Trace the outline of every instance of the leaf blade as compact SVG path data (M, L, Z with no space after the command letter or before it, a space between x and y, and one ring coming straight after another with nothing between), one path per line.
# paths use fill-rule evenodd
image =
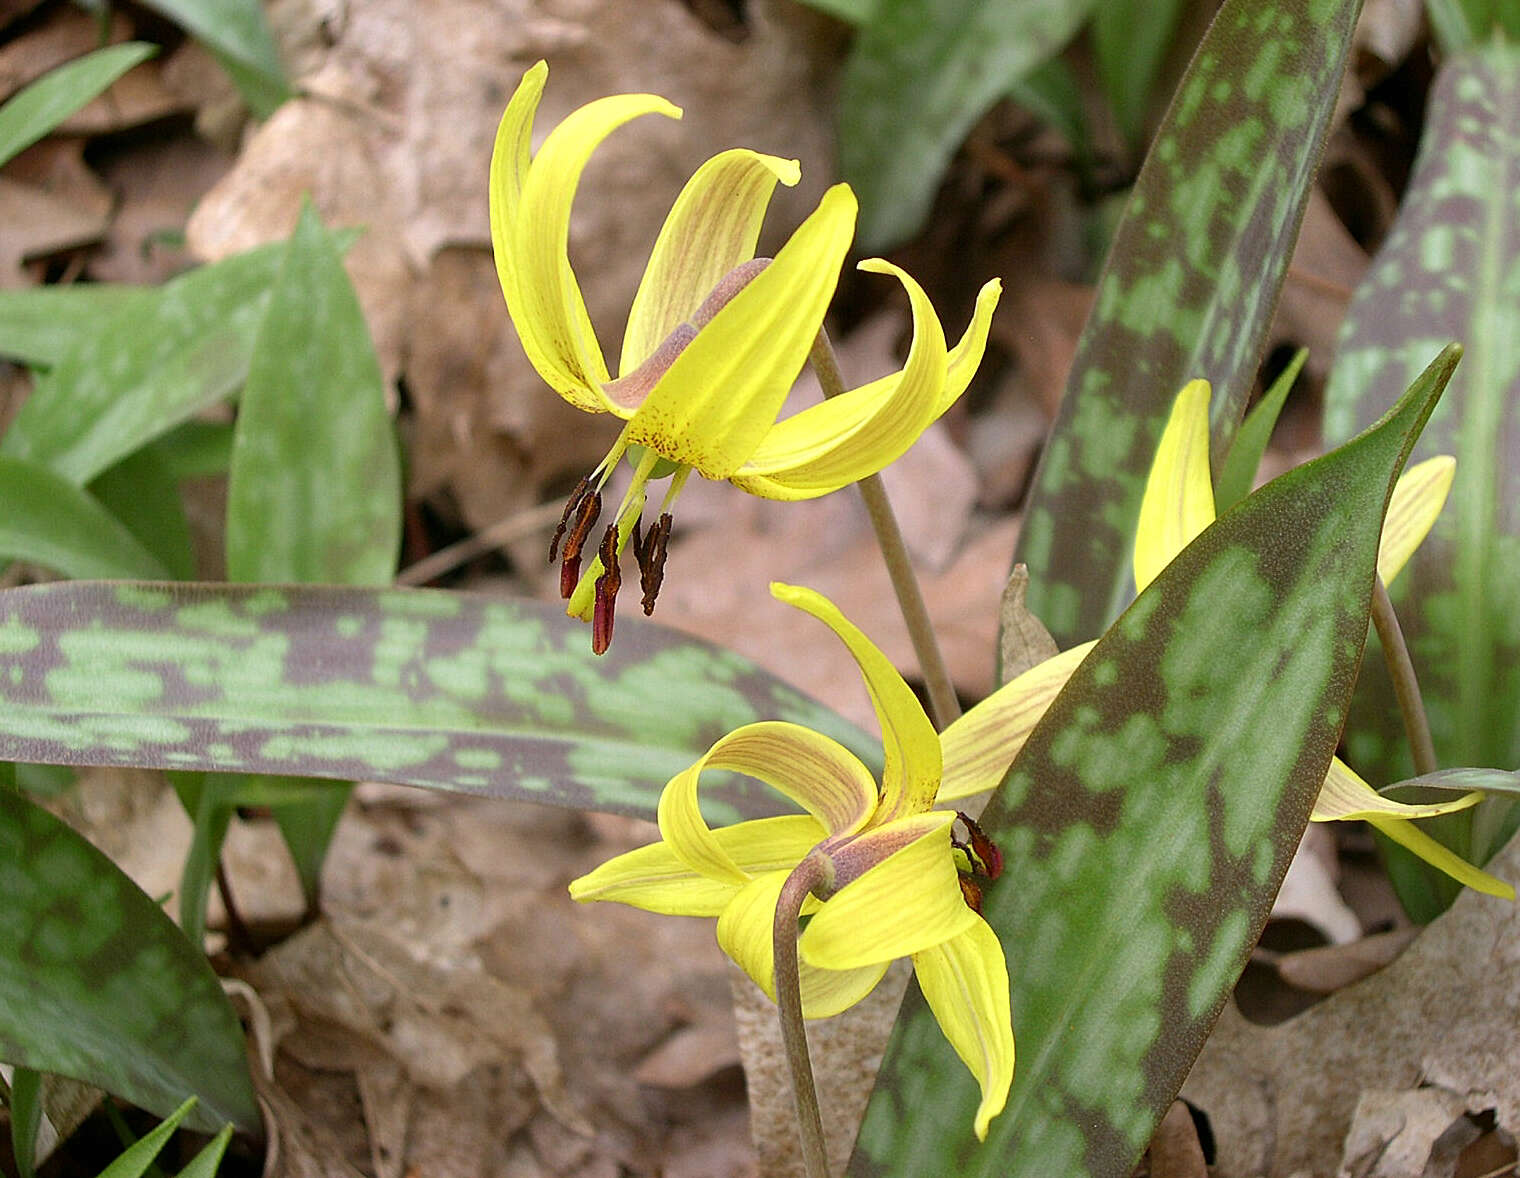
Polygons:
M94 51L52 70L11 97L0 109L0 167L43 137L108 87L125 72L157 53L157 47L143 42L128 42Z

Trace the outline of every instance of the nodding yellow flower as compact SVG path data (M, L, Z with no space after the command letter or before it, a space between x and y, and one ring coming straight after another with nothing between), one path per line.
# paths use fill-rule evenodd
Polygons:
M1189 542L1215 520L1215 509L1208 455L1210 386L1196 379L1181 390L1160 440L1141 505L1133 561L1137 591L1143 590ZM1026 736L1094 644L1089 642L1065 651L1009 682L949 727L943 735L947 781L953 779L959 792L941 790L941 800L951 800L996 787ZM1445 803L1405 804L1382 796L1336 756L1310 816L1313 821L1365 820L1394 840L1465 885L1485 893L1514 898L1513 886L1471 865L1419 829L1409 820L1460 810L1476 804L1484 796L1477 790ZM1409 468L1398 481L1389 505L1378 553L1378 573L1386 583L1392 581L1429 531L1444 505L1455 472L1455 460L1441 455Z
M533 121L549 70L541 61L526 72L499 125L490 170L490 212L494 257L508 309L530 363L562 397L585 412L614 414L626 423L609 453L572 495L550 553L562 559L561 588L571 615L593 622L593 646L600 654L610 642L615 598L621 581L618 558L632 540L646 613L652 612L662 577L671 506L691 471L764 497L789 500L819 497L878 471L901 455L964 391L981 360L1001 284L995 279L982 288L967 333L950 349L929 299L910 275L880 258L863 261L860 269L895 276L906 290L913 319L913 341L903 369L777 421L785 399L816 339L853 234L857 202L847 185L835 185L772 260L753 256L761 224L776 183L797 184L799 163L742 149L721 152L699 168L678 196L657 238L628 317L616 378L611 375L566 252L571 206L582 171L596 146L620 125L647 113L679 119L681 110L653 94L620 95L597 100L568 115L532 152ZM635 467L633 479L583 576L580 562L602 508L601 488L625 454ZM656 519L646 531L639 526L651 478L672 478Z
M579 901L613 900L665 914L716 916L718 943L768 995L775 998L772 926L782 885L795 867L809 856L822 857L831 869L832 884L806 902L798 950L804 1017L834 1015L866 997L896 958L911 956L922 991L943 1032L981 1085L982 1098L972 1127L980 1139L1005 1104L1015 1065L1008 976L1000 940L979 914L980 888L970 876L997 877L1001 856L970 818L933 807L943 787L957 784L943 772L940 742L921 705L887 658L825 598L811 590L776 583L772 594L823 621L846 645L861 671L882 729L885 755L881 787L854 754L826 736L787 722L756 722L728 734L664 788L657 813L663 841L616 857L569 886ZM749 821L714 831L707 826L698 805L699 777L708 769L736 771L758 778L800 806L806 813Z

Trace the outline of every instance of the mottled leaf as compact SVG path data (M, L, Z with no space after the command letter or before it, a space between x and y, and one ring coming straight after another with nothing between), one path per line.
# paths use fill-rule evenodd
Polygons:
M165 576L168 570L133 534L92 496L43 466L15 459L0 459L0 561L27 560L71 578L155 578Z
M115 80L134 66L158 52L155 46L139 42L126 42L87 54L49 72L14 95L0 109L0 166L48 133L112 84Z
M0 940L0 1059L90 1082L162 1116L193 1094L201 1103L186 1123L209 1133L229 1121L252 1133L260 1127L238 1019L205 959L150 898L84 838L50 814L9 791L0 791Z
M1411 650L1429 716L1438 765L1520 767L1520 490L1520 248L1520 47L1496 44L1446 61L1432 89L1421 147L1397 220L1350 305L1326 396L1325 435L1331 442L1347 436L1391 403L1402 383L1448 339L1463 340L1467 356L1415 455L1455 454L1456 475L1446 507L1405 573L1390 591ZM1348 732L1346 759L1373 783L1400 780L1412 772L1382 658L1370 652ZM1479 865L1496 850L1508 824L1486 803L1472 813L1440 820L1431 832ZM1453 899L1454 891L1433 876L1426 880L1396 874L1402 899L1424 920Z
M0 454L44 464L75 483L84 484L131 452L241 387L247 373L253 344L283 252L281 244L263 247L196 270L163 285L149 301L132 300L78 341L37 384L0 442Z
M1094 5L1094 0L1021 0L1017 3L988 3L984 0L940 0L932 5L916 0L878 0L869 23L858 33L841 83L839 136L841 172L861 201L857 236L863 250L882 250L910 236L923 224L948 161L974 122L1019 78L1057 52L1073 36Z
M875 768L881 764L880 743L734 653L631 618L606 657L590 654L583 629L556 606L437 591L167 584L145 585L68 582L0 591L0 759L382 780L652 817L660 788L734 727L762 718L791 720L835 736ZM777 812L774 791L741 782L709 792L714 823Z
M1079 345L1058 419L1036 476L1015 556L1031 569L1029 604L1064 648L1098 635L1133 593L1130 555L1145 477L1173 400L1188 379L1205 378L1213 384L1211 453L1226 454L1243 412L1328 129L1360 0L1225 0L1180 85L1131 195Z
M1003 878L986 890L982 913L1000 936L1008 958L1019 1060L1009 1103L979 1148L969 1129L980 1093L920 1001L909 1003L868 1110L852 1174L1122 1177L1129 1173L1189 1069L1259 934L1335 751L1365 636L1379 531L1395 479L1457 358L1453 347L1379 427L1332 454L1285 474L1218 520L1169 565L1103 637L1037 726L980 823L1005 854Z
M74 284L45 286L16 290L0 290L0 355L34 367L51 368L85 336L96 331L102 322L132 306L145 307L155 296L150 289L114 284Z
M155 9L174 20L211 49L235 83L256 118L266 118L291 94L273 37L264 16L264 6L256 0L144 0L147 7Z

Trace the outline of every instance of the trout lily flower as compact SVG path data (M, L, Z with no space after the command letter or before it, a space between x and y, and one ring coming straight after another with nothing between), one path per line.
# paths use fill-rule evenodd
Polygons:
M1214 520L1215 510L1208 454L1209 383L1196 379L1181 390L1160 440L1141 505L1132 566L1138 593L1189 543ZM1063 652L1016 677L947 728L942 735L946 788L940 791L940 801L953 801L997 787L1018 748L1094 644L1089 642ZM1382 796L1337 756L1332 763L1311 815L1312 822L1362 820L1465 885L1485 893L1514 899L1513 886L1471 865L1415 826L1411 820L1472 807L1484 796L1477 790L1449 802L1407 805ZM1413 466L1400 479L1391 498L1378 551L1378 572L1386 584L1393 580L1432 527L1443 506L1453 480L1455 461L1442 455Z
M829 600L808 589L773 583L772 594L823 621L844 642L862 673L883 733L884 769L880 787L855 755L828 737L788 722L759 722L742 727L718 740L700 760L668 782L657 809L662 841L614 858L569 886L577 901L614 900L660 913L716 917L721 948L774 1000L773 923L783 883L803 859L822 857L832 873L831 885L805 903L798 952L804 1018L828 1017L852 1006L871 992L895 958L911 956L922 992L948 1040L981 1085L982 1098L972 1127L980 1139L1006 1101L1015 1063L1007 968L1000 940L977 911L981 891L968 875L997 877L1001 857L969 818L934 806L944 784L940 742L923 709L892 664ZM700 777L705 770L738 771L763 781L806 811L711 830L698 807Z
M776 184L796 185L799 163L739 148L719 153L700 167L680 192L661 230L628 315L616 377L609 370L567 254L571 206L581 173L598 144L619 126L647 113L680 118L680 109L652 94L605 97L574 111L531 151L533 123L549 70L541 61L525 73L500 122L491 163L489 189L493 251L507 307L529 362L564 399L588 413L610 413L626 423L608 455L572 494L549 556L561 559L561 590L571 615L593 622L593 649L604 652L611 639L614 605L621 579L618 557L630 544L639 567L645 614L652 612L662 579L673 502L692 471L763 497L794 501L820 496L877 472L900 456L964 391L981 360L1001 284L990 280L980 292L970 326L952 349L924 290L901 269L879 258L859 263L862 270L895 276L907 291L914 337L903 369L777 421L784 402L817 337L853 235L856 201L847 185L835 185L772 260L753 256L762 220ZM580 560L602 509L601 488L626 455L634 475L584 574ZM656 520L644 532L640 523L651 479L671 478Z

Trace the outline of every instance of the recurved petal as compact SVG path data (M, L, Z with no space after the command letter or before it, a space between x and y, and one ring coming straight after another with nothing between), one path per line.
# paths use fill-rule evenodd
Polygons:
M1028 736L1095 642L1088 642L1058 654L1020 674L958 718L941 735L943 766L938 802L946 803L997 787Z
M876 784L869 770L850 751L832 739L798 725L777 721L763 721L744 726L718 741L707 754L706 768L731 770L757 778L804 807L830 835L853 833L865 825L877 806Z
M1004 1109L1014 1070L1015 1046L1011 1017L1009 983L1003 949L994 931L979 917L965 931L941 944L912 955L919 985L946 1038L976 1078L983 1093L974 1121L974 1130L979 1140L985 1140L991 1119Z
M803 499L829 493L882 469L905 452L939 414L948 366L945 337L932 304L919 284L901 269L877 258L860 262L860 270L895 275L908 292L913 323L913 342L902 370L801 411L776 424L732 481L742 489L774 498Z
M782 870L759 876L737 894L718 920L717 939L722 948L774 1002L774 917L780 891L790 871ZM875 963L861 968L842 971L822 970L800 961L799 976L804 1018L828 1018L854 1005L871 992L887 970L889 962Z
M801 176L798 162L736 148L717 155L702 165L685 185L662 226L629 314L619 370L623 376L637 368L679 324L686 322L723 276L736 266L753 258L756 240L777 181L793 187Z
M848 969L907 956L958 934L980 917L965 904L949 844L953 812L937 811L905 818L854 837L849 847L831 855L846 873L853 874L860 864L885 855L826 901L810 921L799 943L803 960L824 969Z
M774 421L813 343L838 280L839 270L853 234L856 200L847 185L835 185L768 266L725 304L672 363L630 419L628 438L713 480L729 479L753 453Z
M1138 519L1133 562L1137 592L1142 591L1167 564L1216 518L1208 454L1208 410L1210 389L1207 381L1193 380L1179 394L1162 435L1149 474Z
M550 133L522 176L513 202L513 184L504 181L498 200L494 159L492 197L501 209L493 208L493 240L499 264L506 249L512 289L506 291L509 309L531 363L560 394L584 410L629 413L601 393L609 375L568 257L568 233L572 202L583 170L594 148L615 129L641 115L656 113L679 119L681 110L656 95L634 94L602 98L574 111ZM496 144L502 149L504 136L510 154L521 164L522 131L506 126L514 113L510 105Z
M1484 798L1482 791L1473 791L1448 801L1424 804L1402 803L1380 794L1337 756L1333 760L1311 814L1311 820L1321 822L1366 819L1381 816L1409 819L1428 817L1465 809L1476 804Z
M1480 892L1513 900L1516 891L1512 885L1468 863L1406 819L1371 814L1367 821L1389 838L1466 886Z
M831 601L811 589L772 581L770 588L773 596L818 618L844 642L860 669L882 731L884 747L884 770L880 799L872 823L878 823L927 810L933 805L940 778L941 761L939 738L916 697L889 660Z
M568 885L572 898L578 901L614 901L666 915L719 916L740 889L737 883L713 880L692 870L665 842L658 842L615 857ZM804 815L787 815L741 823L713 831L716 841L743 872L751 876L791 868L826 835L816 820Z
M1378 551L1378 572L1385 584L1392 582L1433 526L1448 496L1455 472L1455 459L1449 456L1436 456L1408 468L1399 479L1390 500Z

